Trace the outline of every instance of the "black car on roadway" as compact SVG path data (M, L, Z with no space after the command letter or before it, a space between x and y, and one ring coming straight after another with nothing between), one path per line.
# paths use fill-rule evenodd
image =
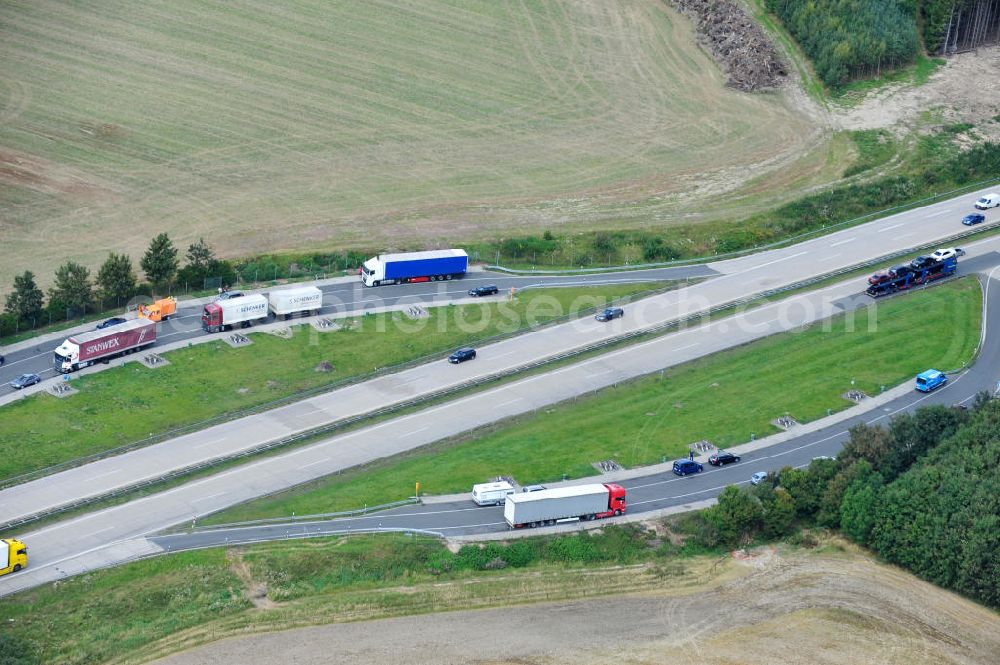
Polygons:
M965 216L962 220L962 224L968 226L976 225L985 221L985 215L980 213L976 213Z
M933 265L938 261L930 256L919 256L912 260L910 264L914 271L921 271Z
M599 321L610 321L614 319L622 317L624 312L622 308L606 308L595 316L595 319Z
M477 297L497 294L500 291L496 285L486 285L473 288L468 291L468 296Z
M739 462L741 457L725 451L718 451L711 455L708 459L709 464L716 466L721 466L726 464Z
M112 317L100 323L96 327L96 329L103 329L125 323L126 319L119 317Z
M890 272L896 280L904 277L915 272L913 268L910 265L903 264L891 267Z
M448 357L448 361L453 364L461 363L476 358L476 350L468 347L459 349Z
M38 383L43 379L37 374L31 373L29 374L23 374L11 381L9 385L15 389L21 389Z

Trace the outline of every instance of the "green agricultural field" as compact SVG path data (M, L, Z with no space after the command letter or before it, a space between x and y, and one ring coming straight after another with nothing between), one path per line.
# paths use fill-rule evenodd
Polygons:
M949 370L969 362L980 338L981 290L976 280L969 278L880 303L875 310L859 310L853 319L838 316L827 331L821 323L801 331L785 333L673 368L661 378L659 373L489 428L485 431L439 443L393 460L386 460L271 497L260 499L214 515L205 522L220 523L267 517L314 514L381 504L412 496L415 481L429 494L458 493L499 474L510 475L525 484L596 475L593 462L613 458L628 468L686 455L688 444L706 438L721 447L749 441L751 432L760 437L779 431L769 421L787 413L804 423L850 406L840 395L854 387L875 395L882 385L892 387L931 366ZM952 322L947 335L913 335L929 310ZM870 332L868 316L876 316L874 330Z
M0 234L5 254L0 266L0 292L8 290L13 274L30 268L46 283L58 262L72 258L95 269L109 251L126 252L136 261L153 235L168 230L181 248L202 236L225 257L289 250L428 247L546 228L650 227L714 215L743 216L738 197L727 197L726 210L704 210L719 191L771 173L780 190L835 179L844 164L827 164L827 139L781 94L743 94L725 87L723 73L695 42L690 22L660 0L514 0L368 0L360 3L319 0L139 3L118 0L77 4L53 0L12 0L0 4Z
M80 392L64 401L42 393L0 407L0 480L121 446L170 429L271 402L304 391L366 375L375 370L426 357L433 360L463 345L605 304L612 300L664 286L644 283L577 289L531 289L520 292L514 301L427 308L428 319L409 320L400 313L370 315L342 321L338 331L319 333L308 326L293 327L290 339L262 333L252 334L253 346L236 350L220 340L162 354L172 364L151 370L135 362L73 379ZM316 370L325 362L333 368L327 371Z

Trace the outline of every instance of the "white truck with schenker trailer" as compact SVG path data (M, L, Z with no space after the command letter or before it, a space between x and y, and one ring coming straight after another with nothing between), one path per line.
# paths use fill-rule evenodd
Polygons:
M272 291L267 294L268 306L270 314L277 318L287 319L296 314L308 315L313 314L318 314L322 307L323 293L319 288L312 286L299 287Z
M507 497L504 507L504 517L510 527L514 528L533 527L552 524L564 520L589 520L621 515L626 511L626 491L624 487L612 483L579 485L513 494Z
M252 294L206 304L203 309L202 319L202 328L207 332L217 332L231 328L237 325L245 327L255 321L264 323L268 317L268 300L262 294Z

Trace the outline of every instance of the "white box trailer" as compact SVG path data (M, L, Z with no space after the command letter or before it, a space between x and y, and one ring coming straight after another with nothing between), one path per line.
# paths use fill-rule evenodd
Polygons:
M205 304L203 309L202 320L202 328L208 332L218 332L236 325L248 325L253 321L266 322L268 315L268 301L262 294L253 294Z
M312 286L304 286L302 287L292 288L269 292L267 296L269 311L273 316L287 319L296 314L318 314L322 306L323 293L319 288Z
M509 525L514 528L541 526L565 519L591 519L607 517L624 513L626 508L626 490L618 484L590 484L549 489L539 491L515 494L507 498L504 509L504 516Z
M472 495L473 499L476 504L481 506L490 505L500 505L504 503L507 497L515 493L515 489L509 482L503 481L488 483L473 485Z

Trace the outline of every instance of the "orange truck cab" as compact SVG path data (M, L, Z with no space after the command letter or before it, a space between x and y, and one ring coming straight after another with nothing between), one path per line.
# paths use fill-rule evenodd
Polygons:
M151 304L147 305L140 304L138 308L138 314L139 318L145 318L155 322L166 320L176 312L176 299L172 296L158 300Z
M18 571L27 566L27 548L23 542L15 539L0 540L0 575L4 575L9 573Z

